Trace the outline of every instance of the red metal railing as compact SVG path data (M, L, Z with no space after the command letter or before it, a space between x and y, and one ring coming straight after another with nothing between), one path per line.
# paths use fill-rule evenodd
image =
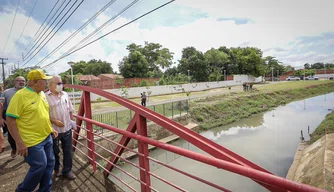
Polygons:
M249 178L271 191L324 191L324 190L285 179L274 175L257 165L206 138L159 114L133 102L108 92L93 88L84 86L72 85L64 85L68 87L83 90L80 107L76 116L78 129L74 132L73 141L74 149L85 155L87 154L76 145L78 144L85 149L87 149L88 159L96 172L97 166L101 167L104 171L105 176L111 175L113 177L132 191L136 191L136 189L120 179L112 171L114 167L119 170L136 181L140 183L140 188L142 192L153 191L157 191L151 184L151 176L171 186L180 191L188 191L181 187L157 175L150 171L150 162L155 162L177 172L221 191L230 191L221 186L161 162L149 156L149 149L148 145L151 145L217 168L226 170ZM114 101L135 112L134 116L130 122L127 129L124 130L92 120L92 113L90 99L90 93L94 93L112 101ZM205 155L148 138L147 118L182 138L210 155ZM122 135L122 137L118 143L106 137L94 133L93 126L94 125ZM116 164L120 159L135 167L139 170L140 175L139 179ZM121 156L126 149L138 155L139 166ZM96 137L114 144L117 146L113 152L95 141ZM138 141L138 152L126 147L132 138ZM104 151L108 152L110 159L96 152L96 147L100 147ZM105 166L97 162L97 157L108 164ZM87 146L78 140L79 138L87 140ZM80 132L81 128L88 134L84 137ZM84 121L86 126L81 126Z

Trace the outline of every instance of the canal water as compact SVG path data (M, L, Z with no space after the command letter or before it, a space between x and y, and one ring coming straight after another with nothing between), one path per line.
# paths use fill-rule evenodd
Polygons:
M271 111L253 116L225 126L214 128L200 134L257 164L271 172L282 177L286 177L289 167L291 166L295 152L301 137L301 130L303 131L305 140L309 140L308 133L308 127L311 133L324 120L325 116L333 110L334 106L334 93L323 95L291 103L284 106L280 106ZM160 149L157 149L150 152L150 156L171 166L209 181L233 191L266 191L265 189L253 181L236 174L202 164L189 159ZM200 192L205 191L211 192L218 190L182 175L176 172L151 161L150 166L153 173L179 186L188 191L196 191ZM116 169L114 169L113 174L125 181L132 187L140 192L140 186L138 182ZM167 185L151 176L152 187L162 192L180 191ZM179 140L172 143L174 145L200 153L207 154L184 140ZM126 163L122 168L128 171L139 179L139 174L138 169ZM109 178L117 184L122 187L124 191L132 191L111 176ZM136 158L131 160L138 165L138 159Z

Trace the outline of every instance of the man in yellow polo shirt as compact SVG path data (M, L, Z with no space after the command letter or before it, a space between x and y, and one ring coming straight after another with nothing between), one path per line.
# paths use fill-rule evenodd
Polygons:
M10 133L16 142L18 155L23 156L30 167L22 183L16 189L17 192L26 191L34 191L39 183L39 191L47 192L51 190L52 180L52 174L55 163L53 151L52 135L57 138L57 132L53 131L52 128L49 115L49 107L43 91L46 87L47 81L52 76L47 76L40 70L31 70L28 74L27 78L28 80L28 85L24 88L16 92L16 93L11 100L6 112L8 126Z

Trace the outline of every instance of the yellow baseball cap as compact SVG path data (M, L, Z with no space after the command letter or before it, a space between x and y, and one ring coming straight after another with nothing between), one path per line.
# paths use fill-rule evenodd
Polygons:
M34 69L36 70L32 70L28 73L27 78L29 80L40 80L42 79L47 80L52 78L52 76L46 76L43 71L39 69Z

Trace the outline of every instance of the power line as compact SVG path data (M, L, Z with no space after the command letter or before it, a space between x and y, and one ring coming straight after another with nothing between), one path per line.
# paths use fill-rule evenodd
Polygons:
M11 26L10 31L7 38L4 48L1 54L2 56L5 50L9 39L12 31L13 26L16 16L17 12L20 2L20 0L19 0L16 8L13 20Z
M98 28L93 31L93 32L88 35L78 43L70 49L63 54L62 56L67 54L68 53L69 53L80 45L87 41L97 34L99 32L107 25L113 23L110 21L116 21L114 20L130 8L140 0L134 0L133 2L128 5L121 11L104 23Z
M68 20L79 7L84 1L85 0L81 0L81 1L76 7L65 20L61 25L49 39L44 44L29 60L29 61L26 62L23 66L30 62L44 47L54 36L62 27ZM69 9L56 25L52 30L58 25L72 8L76 3L78 0L75 1L75 2ZM49 36L48 34L47 38ZM42 44L44 41L43 39L43 41Z
M109 2L101 9L86 22L78 29L73 33L65 40L60 44L51 52L38 63L35 65L37 66L44 62L44 61L50 57L57 51L62 47L83 29L97 17L111 5L117 0L113 0Z
M50 34L56 26L52 29L51 30L48 34L47 37L45 37L41 43L34 49L34 48L39 42L45 34L51 27L53 24L58 18L62 13L71 1L69 0L67 4L65 6L53 21L49 26L47 30L45 30L43 34L39 39L28 52L24 57L26 59L33 54L33 53ZM54 15L50 20L51 21L54 16L55 16L62 6L66 0L65 0L61 6L59 7L57 11Z
M176 0L172 0L168 2L150 11L149 11L142 15L130 21L115 29L107 33L92 41L69 53L63 56L62 56L56 60L47 65L42 67L42 68L47 69L51 67L52 65L53 64L62 59L76 52L93 43L99 40L116 31L117 31L122 28L138 20L147 15L148 15L153 12L158 10L171 3L175 1Z
M99 32L106 26L109 24L111 24L117 18L125 12L140 0L134 0L134 1L124 8L118 13L103 24L98 28L91 33L74 46L64 53L61 57L69 53L73 50L77 48L77 47L85 42L86 42L94 36Z
M65 55L70 52L76 48L80 45L87 41L92 37L94 36L99 32L112 21L113 21L122 14L130 8L140 0L134 0L134 1L124 8L124 9L114 16L107 21L98 28L96 29L91 33L70 49L62 55Z
M8 56L9 57L12 53L16 47L16 46L20 39L22 35L25 30L26 27L28 23L35 8L38 1L39 0L36 0L34 5L30 13L29 18L28 18L22 31L13 48Z
M29 46L35 41L35 38L38 33L44 24L45 22L48 18L56 6L58 4L59 0L56 1L58 2L56 2L51 10L43 22L42 25L41 24L38 30L37 30L32 40L26 47L24 51L26 51Z

